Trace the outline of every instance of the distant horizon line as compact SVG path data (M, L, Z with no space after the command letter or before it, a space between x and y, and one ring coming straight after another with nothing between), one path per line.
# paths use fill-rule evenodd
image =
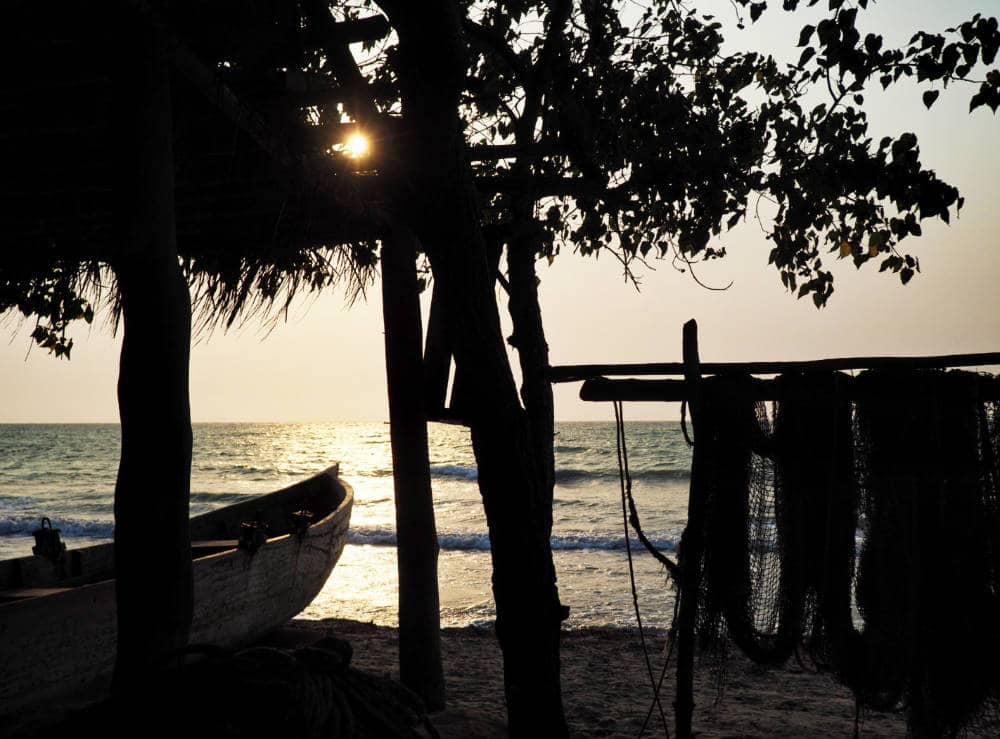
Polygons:
M389 422L386 418L381 420L361 419L350 419L348 420L212 420L193 420L191 425L263 424L384 424L388 426ZM19 420L0 420L0 426L29 425L120 425L120 420L33 420L29 421ZM555 423L614 423L613 419L604 418L598 419L555 419ZM679 422L679 418L643 418L626 420L626 423L637 423ZM430 421L429 423L439 425L459 425Z

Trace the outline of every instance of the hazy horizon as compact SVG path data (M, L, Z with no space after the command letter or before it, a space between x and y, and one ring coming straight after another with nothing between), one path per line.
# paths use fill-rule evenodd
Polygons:
M352 420L283 421L279 420L192 420L192 426L226 425L346 425L355 424L359 425L388 424L388 419L376 420ZM121 426L118 421L84 421L0 421L0 426L29 426L33 425L44 426ZM614 423L614 419L572 420L561 420L557 418L556 424L579 424ZM646 418L635 421L641 423L679 423L679 418ZM429 423L443 426L454 425L440 422L430 421Z

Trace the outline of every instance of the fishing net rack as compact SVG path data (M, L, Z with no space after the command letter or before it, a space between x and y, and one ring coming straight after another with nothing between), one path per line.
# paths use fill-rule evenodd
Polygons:
M862 357L793 361L702 363L699 358L697 324L691 319L683 327L683 363L567 365L549 368L548 378L553 382L584 382L579 395L583 401L614 402L618 433L617 440L620 463L624 444L621 402L682 402L682 420L689 409L694 440L694 454L688 505L688 518L678 551L678 561L667 568L678 587L679 595L672 628L671 650L676 654L676 689L674 712L676 736L682 739L692 736L694 662L699 645L699 598L704 598L704 560L708 546L704 535L706 510L698 495L699 485L695 475L707 465L703 456L699 465L699 430L703 416L702 407L704 382L720 378L744 378L739 392L751 401L782 401L789 386L777 377L760 378L753 375L795 376L822 373L838 373L838 394L854 403L878 392L879 387L844 372L879 370L904 373L920 370L945 370L966 367L984 368L1000 366L1000 352L916 357ZM1000 377L979 374L976 378L976 392L979 398L994 404L1000 400ZM623 477L623 508L626 492L627 460ZM654 681L654 703L659 703L659 685ZM680 377L684 379L649 379L653 377Z

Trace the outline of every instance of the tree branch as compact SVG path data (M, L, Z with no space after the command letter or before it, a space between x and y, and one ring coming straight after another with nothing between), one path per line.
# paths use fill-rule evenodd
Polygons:
M497 55L510 69L522 85L526 85L531 78L531 70L524 65L522 61L509 46L501 35L490 29L465 17L462 22L462 28L472 41L476 42L483 49Z
M516 137L518 144L524 145L533 142L536 123L541 112L542 102L552 78L553 65L559 49L565 42L563 29L569 17L572 6L571 0L552 0L547 26L546 38L538 59L532 69L529 81L525 86L525 102L522 115L518 123Z

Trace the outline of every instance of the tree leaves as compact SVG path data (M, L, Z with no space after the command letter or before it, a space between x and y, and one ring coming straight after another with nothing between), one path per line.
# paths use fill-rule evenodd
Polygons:
M99 283L90 279L90 270L97 270L95 265L85 265L79 270L61 262L49 263L45 269L39 269L37 263L16 261L4 264L0 272L0 314L16 308L26 318L34 318L35 322L31 337L35 344L57 357L69 359L74 342L67 334L67 329L73 321L82 320L89 324L94 320L94 307L82 294L89 291L97 301L101 298Z
M833 293L833 274L823 267L820 255L832 252L860 267L873 259L908 283L920 268L896 251L903 240L921 235L920 218L948 220L961 203L958 192L923 165L917 137L910 132L872 142L862 105L876 92L904 79L918 79L924 106L933 107L951 79L971 75L995 50L995 26L980 16L943 34L920 30L903 47L889 47L881 33L859 31L859 15L870 3L827 0L828 14L798 31L798 63L784 67L767 55L724 52L721 25L711 16L671 2L651 3L631 27L603 3L583 3L580 17L567 26L557 88L568 92L549 94L536 131L539 138L558 137L567 154L530 163L530 171L539 179L567 182L567 191L539 204L539 223L549 236L538 239L539 256L550 256L563 240L585 255L613 251L629 275L631 260L648 255L675 257L682 264L725 254L718 237L739 224L760 199L775 203L773 218L763 220L771 245L768 258L786 288L822 307ZM504 72L485 92L469 91L469 121L489 120L493 131L517 131L525 83ZM523 27L504 3L483 3L483 23L505 18L495 30L527 69L538 64L540 41L528 18L545 18L551 5L540 1L522 3ZM484 70L503 70L503 54L475 44L468 76L487 80ZM997 85L989 76L974 96L975 105L1000 106ZM494 195L490 203L499 224L509 219L506 195ZM756 23L769 3L736 0ZM784 11L816 6L820 0L781 0ZM505 164L481 163L479 174L502 174Z
M995 113L1000 103L1000 75L993 71L992 77L988 76L987 81L981 84L978 92L971 98L969 109L970 113L980 106L986 105Z

